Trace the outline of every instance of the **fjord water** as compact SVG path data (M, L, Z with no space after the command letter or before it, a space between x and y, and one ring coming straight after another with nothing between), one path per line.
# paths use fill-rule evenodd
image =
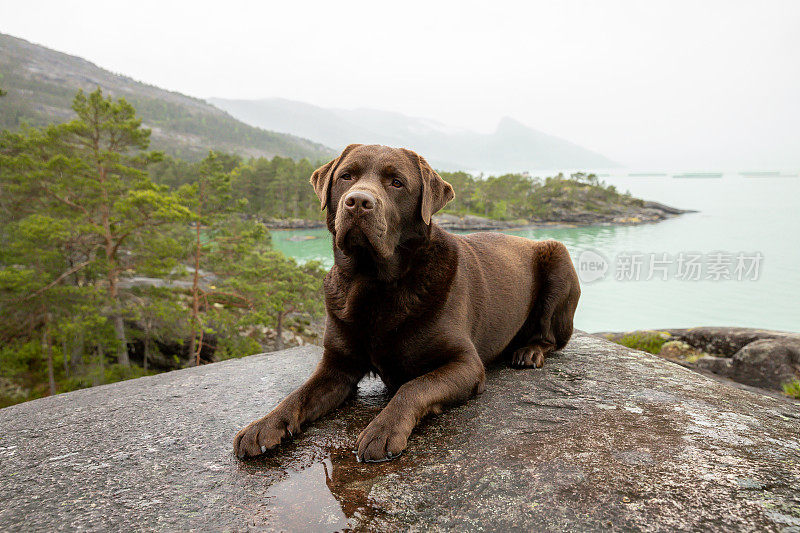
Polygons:
M647 328L670 328L704 326L741 326L800 331L800 177L769 177L747 178L734 173L718 178L631 177L626 173L601 178L621 191L629 190L634 196L681 208L698 210L660 223L629 226L605 226L525 229L507 232L533 239L553 238L566 243L576 264L584 251L594 251L607 261L608 271L602 279L582 282L582 294L575 321L576 327L588 331L617 331ZM676 275L677 255L701 254L707 263L719 252L733 257L732 273L739 253L748 258L761 253L757 279L726 279L714 280L704 267L700 280L681 280ZM275 247L300 260L319 260L328 268L332 263L331 242L326 230L273 231ZM631 271L624 269L625 257L638 257L643 261L639 280L620 280ZM669 269L666 281L658 269L648 281L650 253L660 260L665 253Z

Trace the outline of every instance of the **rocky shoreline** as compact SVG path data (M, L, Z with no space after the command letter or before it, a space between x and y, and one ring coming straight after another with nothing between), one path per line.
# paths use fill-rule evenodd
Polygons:
M301 229L321 229L325 227L325 220L295 219L297 218L286 219L268 218L258 220L261 222L269 229L284 230Z
M735 327L699 327L687 329L640 330L624 332L603 332L594 334L617 343L654 354L696 371L728 379L752 387L794 395L789 391L794 389L793 383L800 385L800 334L780 331Z
M683 210L655 202L644 202L642 206L630 206L623 210L616 210L608 212L601 212L586 210L574 210L557 212L555 216L544 218L521 219L515 220L496 220L473 215L458 216L446 213L434 216L434 220L442 227L449 230L464 231L497 230L531 227L567 227L613 225L634 225L657 222L678 216L682 214L697 212L692 210Z
M499 220L473 215L457 215L443 213L433 216L434 221L444 229L456 231L468 231L499 230L532 227L568 227L606 225L634 225L657 222L695 211L675 208L656 202L646 201L640 206L629 206L625 209L606 212L601 212L586 210L577 210L558 212L555 217L509 220ZM268 228L280 230L301 229L321 229L325 227L325 220L293 219L272 219L261 220Z

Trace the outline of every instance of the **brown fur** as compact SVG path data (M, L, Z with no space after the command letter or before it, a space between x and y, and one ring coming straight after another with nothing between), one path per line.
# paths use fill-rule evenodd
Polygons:
M455 236L430 223L430 217L454 197L452 188L421 157L409 150L379 146L349 145L340 156L314 172L311 180L323 208L328 208L327 225L333 236L335 265L325 278L325 297L328 316L322 360L309 380L264 417L241 430L234 440L234 452L240 457L259 455L341 404L355 389L361 377L375 371L395 394L386 407L361 433L356 444L358 460L379 461L396 457L405 449L409 435L422 418L483 391L485 365L506 356L514 367L541 367L547 354L565 346L572 334L573 318L581 290L566 247L555 241L536 241L492 232Z

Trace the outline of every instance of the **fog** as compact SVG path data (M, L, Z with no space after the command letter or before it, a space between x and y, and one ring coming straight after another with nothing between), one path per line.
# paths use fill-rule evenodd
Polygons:
M486 132L493 130L501 116L509 115L532 127L572 141L636 169L800 170L800 2L665 1L433 3L429 2L149 2L28 2L3 2L0 31L85 58L105 68L162 87L200 97L250 98L283 97L329 107L369 107L436 119L446 124Z

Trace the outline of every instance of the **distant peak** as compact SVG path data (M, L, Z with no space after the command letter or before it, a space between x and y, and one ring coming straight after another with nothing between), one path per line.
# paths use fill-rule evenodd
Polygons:
M530 129L522 123L508 116L503 116L498 123L497 129L498 131L512 129Z

